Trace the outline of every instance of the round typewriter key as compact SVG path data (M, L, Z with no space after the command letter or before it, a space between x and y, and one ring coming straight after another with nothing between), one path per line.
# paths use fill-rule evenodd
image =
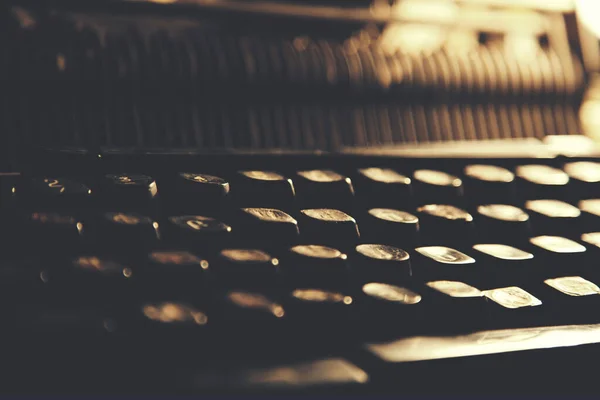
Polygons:
M524 165L516 167L516 174L519 178L519 192L522 200L539 199L555 199L568 200L568 191L567 186L570 180L568 175L561 170L545 165Z
M363 293L376 301L380 304L391 305L413 305L419 303L421 300L421 296L409 289L388 284L371 282L364 285L363 288Z
M539 235L545 234L550 235L558 235L571 236L580 231L580 219L581 211L577 208L567 203L557 200L542 199L538 200L531 200L526 202L525 206L532 218L532 223L535 233Z
M419 325L426 316L423 314L422 299L421 295L408 288L379 282L371 282L362 286L362 318L369 323L365 324L368 334L377 337L384 337L388 334L412 333L420 327Z
M487 204L477 207L477 234L488 241L515 244L524 243L531 235L531 230L530 217L526 212L519 208L511 205L503 204Z
M538 271L537 276L544 279L560 276L564 276L585 274L591 265L588 265L590 261L586 259L588 249L579 243L564 237L556 236L544 235L530 238L530 245L528 249L533 253L536 258Z
M337 249L321 245L307 245L298 245L291 248L285 258L284 273L288 287L297 288L307 287L340 290L345 289L348 282L348 278L349 274L347 262L347 256Z
M480 277L481 271L473 258L459 251L452 248L441 246L428 246L416 248L413 257L412 265L415 276L420 280L426 281L441 280L450 280L476 284Z
M158 242L160 238L158 223L150 218L136 213L109 212L103 214L95 226L94 233L99 243L107 243L111 246L120 250L136 248L146 248L155 246Z
M230 191L229 183L222 178L212 175L195 173L186 172L178 174L183 184L185 183L190 191L199 192L208 195L213 194L220 197L226 195Z
M573 189L573 198L582 199L600 197L600 189L598 183L600 183L600 163L585 161L580 161L578 162L566 163L563 167L564 171L570 176Z
M404 211L394 209L378 208L369 209L363 225L361 221L361 227L364 233L365 238L379 242L392 245L409 246L415 245L419 239L419 231L420 227L418 217Z
M279 260L264 251L256 249L229 248L221 251L218 258L214 260L214 270L221 285L227 288L233 288L275 290L278 282L278 272Z
M329 260L345 260L346 256L338 250L333 248L320 245L300 245L292 247L291 251L299 255L307 257L314 259Z
M526 327L536 326L544 321L543 308L542 301L527 291L519 287L511 286L484 291L484 294L487 300L486 305L488 316L488 325L491 329L495 328Z
M80 219L68 214L52 212L32 212L25 216L25 223L22 231L16 233L19 238L19 243L32 243L36 246L52 252L72 251L81 245L84 232L84 226Z
M116 301L133 295L131 281L134 274L132 268L114 260L94 255L83 255L72 260L70 268L62 271L55 270L56 282L61 288L61 296L79 296L76 298L85 303L90 302L99 302L103 304L114 304L113 298ZM106 297L106 293L110 293L111 300L107 302Z
M231 236L232 228L226 224L213 218L197 215L185 215L181 216L173 216L168 218L163 230L166 241L176 247L183 246L196 246L203 243L205 250L222 247Z
M296 220L288 214L278 209L266 208L243 208L240 218L240 227L245 240L252 241L259 241L268 243L287 244L291 244L297 240L299 233L298 224Z
M517 167L516 172L517 176L530 182L540 185L554 185L559 186L566 185L569 181L569 176L561 170L545 165L525 165Z
M451 205L443 204L430 204L417 208L421 229L420 238L423 243L430 244L468 245L473 240L474 232L474 226L473 217L466 211Z
M354 197L354 188L351 179L336 172L331 170L307 170L305 171L299 171L294 181L296 184L298 200L301 208L320 207L332 207L344 209L350 208Z
M145 291L148 299L155 295L159 298L184 299L194 299L202 295L202 289L206 288L207 280L207 273L209 269L209 262L187 251L171 250L157 250L148 254L147 264L144 269L139 271L138 278Z
M233 306L242 310L251 310L266 316L268 318L282 318L285 314L283 307L267 298L266 296L256 293L243 292L239 291L228 292L226 296L227 301ZM244 317L244 312L242 312L240 316Z
M581 253L586 251L585 247L578 243L563 237L553 236L539 236L539 237L530 238L530 242L539 248L552 253L559 254L570 254Z
M581 210L582 230L589 232L600 230L600 199L587 199L579 201L578 206L579 210Z
M473 164L464 167L465 183L465 197L471 205L482 204L493 202L501 202L509 204L513 204L516 200L516 187L514 174L510 171L504 168L492 165Z
M367 168L359 169L356 179L356 190L361 202L367 206L378 207L394 207L399 205L412 206L412 194L411 179L391 169L371 167Z
M412 275L409 255L405 250L390 246L378 244L362 244L355 247L355 256L352 263L354 271L358 278L362 283L372 281L394 283L404 283L408 281Z
M510 309L516 309L524 307L530 307L542 305L541 301L522 289L517 287L508 287L506 288L496 289L490 290L485 292L486 297L503 307Z
M600 183L600 163L596 162L582 161L574 162L568 163L564 165L564 170L572 179L576 179L583 182L594 183Z
M230 186L229 182L222 178L217 176L205 174L188 172L178 173L173 182L168 181L169 189L164 192L167 203L167 207L174 212L189 213L215 212L227 198L230 191Z
M122 173L120 174L109 174L105 175L105 181L102 190L103 196L106 202L112 207L118 209L138 209L148 207L151 201L155 199L158 195L158 188L156 182L152 177L141 174L132 174Z
M481 283L481 289L489 289L501 285L520 284L527 285L535 275L537 264L532 253L508 245L493 243L487 244L477 244L472 247L477 251L476 257L483 271L484 280Z
M243 207L271 207L289 210L293 205L295 197L295 189L291 179L289 179L278 173L272 171L252 170L238 171L237 178L232 190L232 195L235 199L237 205Z
M324 289L303 288L293 290L289 295L285 302L286 309L289 313L288 317L297 323L302 324L306 323L317 324L328 327L327 332L331 332L332 329L338 332L343 329L351 316L355 303L352 297L339 292L323 290ZM319 329L318 336L322 335L324 331Z
M517 207L511 205L499 204L486 204L478 207L478 212L483 216L489 217L497 220L509 222L525 222L529 220L529 216L521 209Z
M463 192L463 184L461 179L453 175L441 171L423 169L413 172L415 196L419 205L437 202L443 199L444 202L455 205L461 205Z
M122 323L130 328L129 330L140 342L148 345L157 340L169 340L169 348L181 346L184 347L189 345L189 340L197 340L207 334L209 326L209 319L205 311L191 304L174 300L170 301L146 302L139 306L134 316L131 320Z
M478 289L465 283L457 281L440 280L427 282L423 291L424 303L432 315L430 327L443 332L450 333L457 333L463 331L471 331L478 328L483 328L482 319L485 319L485 301L482 292Z
M25 204L33 206L39 210L49 209L80 209L88 206L92 197L92 190L84 184L71 179L60 177L46 177L42 178L33 178L25 188L22 198Z
M546 284L567 295L576 297L594 295L600 294L600 288L595 284L579 276L570 276L568 277L563 277L544 280Z
M208 321L208 317L202 312L187 304L171 302L162 302L160 303L150 303L144 304L141 308L142 313L147 320L157 323L162 324L175 326L179 325L202 326L206 325Z
M465 298L482 297L483 295L481 291L471 286L461 282L453 281L430 281L432 282L427 282L427 286L437 291L453 298Z
M84 273L88 273L100 276L102 275L107 276L117 276L119 279L130 278L132 273L130 269L125 267L118 263L113 261L104 259L94 256L82 256L77 258L72 262L77 271L80 271Z
M310 242L318 242L335 245L340 244L350 245L358 240L360 236L359 230L356 222L354 218L342 211L334 209L303 209L301 213L299 222L301 231L305 241Z
M591 250L596 249L600 249L600 232L589 232L581 235L581 241L590 245L592 246L588 246Z
M465 175L470 178L474 178L478 180L483 182L502 183L509 183L513 182L515 178L514 174L510 171L504 168L493 165L473 164L465 167L464 170Z
M593 282L580 276L563 276L544 280L543 291L541 288L538 295L543 299L544 305L553 310L553 314L554 320L561 324L572 324L591 323L600 321L600 317L596 316L593 310L597 309L600 304L600 288Z
M222 336L229 336L238 337L243 336L244 343L249 337L252 341L269 342L277 337L278 329L284 326L288 318L287 312L281 304L267 295L258 292L236 291L230 291L225 294L223 304L220 310L215 316L219 322L231 328L231 330L222 330Z

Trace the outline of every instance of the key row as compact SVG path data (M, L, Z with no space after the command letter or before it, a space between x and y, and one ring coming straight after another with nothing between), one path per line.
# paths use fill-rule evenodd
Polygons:
M564 165L564 171L545 165L524 165L516 167L514 173L502 167L489 165L468 165L464 169L462 178L442 171L424 169L416 170L410 177L388 168L363 168L348 176L332 170L312 170L298 171L291 178L274 171L253 170L241 171L228 178L200 173L180 173L157 181L154 177L136 173L105 174L101 179L90 182L82 182L64 177L51 177L33 178L12 189L10 195L23 193L24 201L51 206L81 207L96 197L101 198L103 206L143 209L160 196L168 204L176 208L200 209L220 204L226 198L241 206L291 209L295 204L305 208L316 207L329 207L347 209L355 197L366 205L395 207L439 203L467 206L476 204L497 203L519 204L528 199L557 199L566 200L599 196L600 192L594 184L600 182L600 163L574 162Z
M461 331L537 326L551 321L564 324L599 321L596 311L600 305L600 288L594 283L579 276L563 276L547 280L529 290L516 286L497 287L483 291L463 282L446 280L430 281L421 286L402 286L379 282L368 282L355 294L316 288L295 289L278 296L256 291L232 290L200 300L183 300L177 297L137 302L125 302L113 298L115 307L99 307L86 303L74 308L84 315L73 315L51 312L57 304L47 304L37 321L26 307L18 310L16 329L47 328L63 324L64 334L69 334L68 328L83 328L76 323L111 332L131 332L144 335L141 339L158 335L185 343L193 342L212 332L218 333L220 340L230 336L253 340L257 338L271 340L285 327L303 328L303 335L321 340L331 337L346 340L350 338L379 339L391 333L395 338L400 334L415 334L434 329L439 332L456 334ZM102 318L102 323L90 324L91 318ZM85 315L86 310L96 310L95 314ZM7 328L8 333L14 326L9 324Z
M69 293L83 299L105 298L107 289L115 296L151 298L155 296L201 296L205 293L227 289L256 290L273 293L278 293L285 289L310 287L341 291L353 291L362 284L372 281L400 285L439 280L461 281L485 290L500 285L518 285L529 286L551 278L575 275L595 280L600 279L600 272L595 268L594 261L600 253L600 246L590 246L590 252L581 244L562 237L540 236L531 239L530 247L522 249L502 244L476 244L470 249L460 250L442 246L423 246L409 251L382 244L360 244L346 254L338 249L317 244L299 245L273 252L257 248L226 248L216 252L205 250L206 256L199 255L201 251L189 251L177 249L156 250L149 253L107 254L86 252L76 257L49 254L45 262L9 262L0 271L3 275L3 295L42 297L47 289L66 297ZM586 234L597 240L600 234Z
M557 200L532 200L527 202L524 210L511 205L493 204L478 206L475 216L464 210L450 205L430 204L418 208L415 214L395 209L374 208L359 214L356 218L338 209L303 209L295 217L281 210L266 208L246 208L230 211L222 222L214 218L198 215L183 215L157 219L131 212L110 212L80 215L76 212L44 212L14 213L3 218L3 232L9 241L33 243L46 248L65 248L85 244L103 243L107 248L128 249L158 247L165 243L184 247L199 246L221 248L238 242L273 246L300 243L322 243L346 248L364 240L409 247L427 244L464 246L483 240L518 245L529 242L530 237L544 235L557 235L579 240L582 232L595 232L600 230L600 199L581 200L578 208Z

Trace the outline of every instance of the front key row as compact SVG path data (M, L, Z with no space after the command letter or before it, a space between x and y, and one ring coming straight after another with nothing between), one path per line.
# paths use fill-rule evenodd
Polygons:
M352 338L374 340L394 338L404 335L416 335L431 332L454 334L478 330L516 328L598 322L597 310L600 305L600 287L578 276L567 276L544 281L548 290L539 289L533 293L516 286L504 287L483 291L461 282L451 281L431 281L419 290L378 282L370 282L362 286L360 293L353 294L313 288L294 289L284 296L276 297L259 292L233 290L203 301L184 301L176 298L142 302L130 307L120 307L113 315L110 308L103 307L103 318L112 318L96 325L112 333L133 331L144 334L141 339L167 335L186 343L208 333L217 333L219 338L230 335L249 340L272 340L284 328L301 329L304 336L316 335L320 340L331 337L341 340ZM47 316L38 322L44 325L65 324L64 313L57 313L64 317L55 320ZM541 293L546 296L539 299L537 293ZM85 315L87 323L91 315ZM61 334L69 334L64 330L60 330Z

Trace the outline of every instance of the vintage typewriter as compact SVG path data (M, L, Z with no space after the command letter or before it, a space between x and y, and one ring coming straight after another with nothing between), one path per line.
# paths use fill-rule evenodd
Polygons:
M583 22L589 15L568 1L501 1L497 0L317 2L207 1L9 0L0 5L0 141L0 198L2 345L2 393L266 394L567 393L596 391L594 369L600 337L600 153L594 140L597 133L599 42Z

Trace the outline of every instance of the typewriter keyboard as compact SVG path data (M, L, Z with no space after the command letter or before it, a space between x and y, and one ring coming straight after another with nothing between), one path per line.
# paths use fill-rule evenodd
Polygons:
M600 271L596 261L600 251L600 163L591 159L458 159L371 157L323 154L218 155L61 151L39 154L36 167L0 176L3 250L0 274L5 352L15 374L27 370L43 391L61 382L71 390L92 385L102 391L136 387L156 393L162 390L200 391L250 389L363 388L380 379L391 384L398 375L389 372L402 363L596 342L600 317ZM568 332L556 342L536 342L561 330ZM8 380L8 387L32 384Z

